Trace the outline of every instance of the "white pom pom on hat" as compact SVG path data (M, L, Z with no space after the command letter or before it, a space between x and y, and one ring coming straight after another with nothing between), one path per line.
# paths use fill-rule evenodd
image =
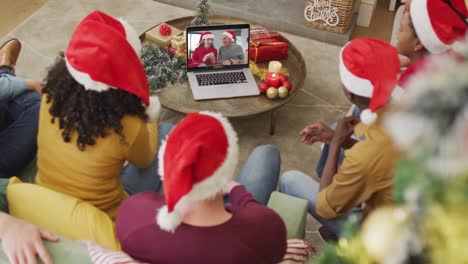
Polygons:
M371 125L372 124L376 121L378 116L377 113L373 112L369 109L365 109L365 110L361 112L360 117L361 122L362 122L367 125Z
M168 211L168 206L164 206L158 210L156 220L161 229L171 232L174 232L177 227L182 223L182 216L179 211L175 209L171 212Z

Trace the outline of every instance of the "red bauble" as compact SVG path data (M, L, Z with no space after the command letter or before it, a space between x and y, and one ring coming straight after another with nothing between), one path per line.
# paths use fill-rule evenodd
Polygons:
M284 81L286 82L283 82L282 86L286 87L288 90L289 91L291 91L292 87L292 84L288 81Z
M172 28L167 24L162 24L159 29L160 34L163 36L167 36L171 34L172 32Z
M262 93L266 93L266 91L267 91L269 87L265 82L261 82L258 87L259 87L260 92Z
M288 81L288 77L286 75L280 74L279 75L280 83L284 83L284 82Z
M279 87L281 83L280 82L279 74L275 73L268 73L265 79L265 83L270 87L278 88Z

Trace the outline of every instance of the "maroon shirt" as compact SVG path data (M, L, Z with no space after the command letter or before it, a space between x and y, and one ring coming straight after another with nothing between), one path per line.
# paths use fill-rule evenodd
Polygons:
M272 210L259 204L243 186L235 186L228 197L232 205L225 208L232 213L232 218L223 224L210 227L197 227L186 224L179 225L174 233L161 230L156 223L156 210L164 205L164 196L151 192L140 193L129 197L120 208L116 221L117 236L121 243L123 250L131 256L141 261L159 264L212 264L273 264L281 261L286 252L286 230L285 225L279 215Z

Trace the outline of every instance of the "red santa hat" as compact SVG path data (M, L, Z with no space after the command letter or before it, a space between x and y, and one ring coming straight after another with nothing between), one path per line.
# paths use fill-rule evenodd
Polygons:
M150 100L149 87L146 74L142 64L139 58L139 54L141 50L141 43L135 30L124 19L117 19L99 11L94 11L84 18L77 26L65 51L65 60L66 66L71 76L87 90L99 92L103 92L113 89L119 89L135 95L140 98L147 107L146 112L151 122L158 119L161 107L158 98L153 95Z
M397 48L384 41L372 38L359 38L351 41L346 44L341 51L340 56L339 69L341 81L347 90L354 94L371 99L369 108L361 112L361 121L368 125L373 123L377 118L376 111L385 106L394 92L397 82L397 78L400 68L400 63Z
M210 112L191 113L181 121L177 125L160 147L159 156L159 170L163 183L166 205L159 209L157 216L157 224L164 230L173 232L181 222L183 218L178 207L182 199L196 200L205 200L215 197L225 186L233 178L238 160L238 138L233 128L227 119L218 114Z
M203 40L208 39L214 39L214 34L212 32L206 31L208 32L204 32L201 34L199 43L203 42Z
M416 0L411 1L410 10L410 15L417 35L420 40L427 50L433 54L438 54L453 48L456 49L460 44L460 40L464 39L467 29L467 25L460 16L468 17L468 11L464 0L449 0L457 12L452 9L446 1L442 0Z
M235 32L231 30L228 30L224 32L223 33L222 35L227 37L231 39L233 41L235 41L236 37L237 37Z

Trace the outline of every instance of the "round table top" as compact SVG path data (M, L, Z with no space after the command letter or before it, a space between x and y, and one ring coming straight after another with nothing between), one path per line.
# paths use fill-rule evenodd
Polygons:
M280 62L289 70L289 80L292 84L293 88L288 97L281 99L270 100L264 95L223 99L217 99L197 101L194 100L191 89L188 82L178 83L175 84L156 92L162 105L166 108L183 113L187 113L203 111L210 111L222 113L226 117L242 117L251 116L271 111L282 106L295 97L304 84L306 73L306 66L302 56L295 46L286 39L289 45L289 54L288 59ZM233 24L250 23L240 19L221 16L210 16L210 25L217 24ZM186 17L165 22L165 23L182 30L191 24L192 17ZM267 67L269 63L259 64L259 66ZM257 83L260 83L259 79L255 76ZM141 38L144 39L144 32Z

